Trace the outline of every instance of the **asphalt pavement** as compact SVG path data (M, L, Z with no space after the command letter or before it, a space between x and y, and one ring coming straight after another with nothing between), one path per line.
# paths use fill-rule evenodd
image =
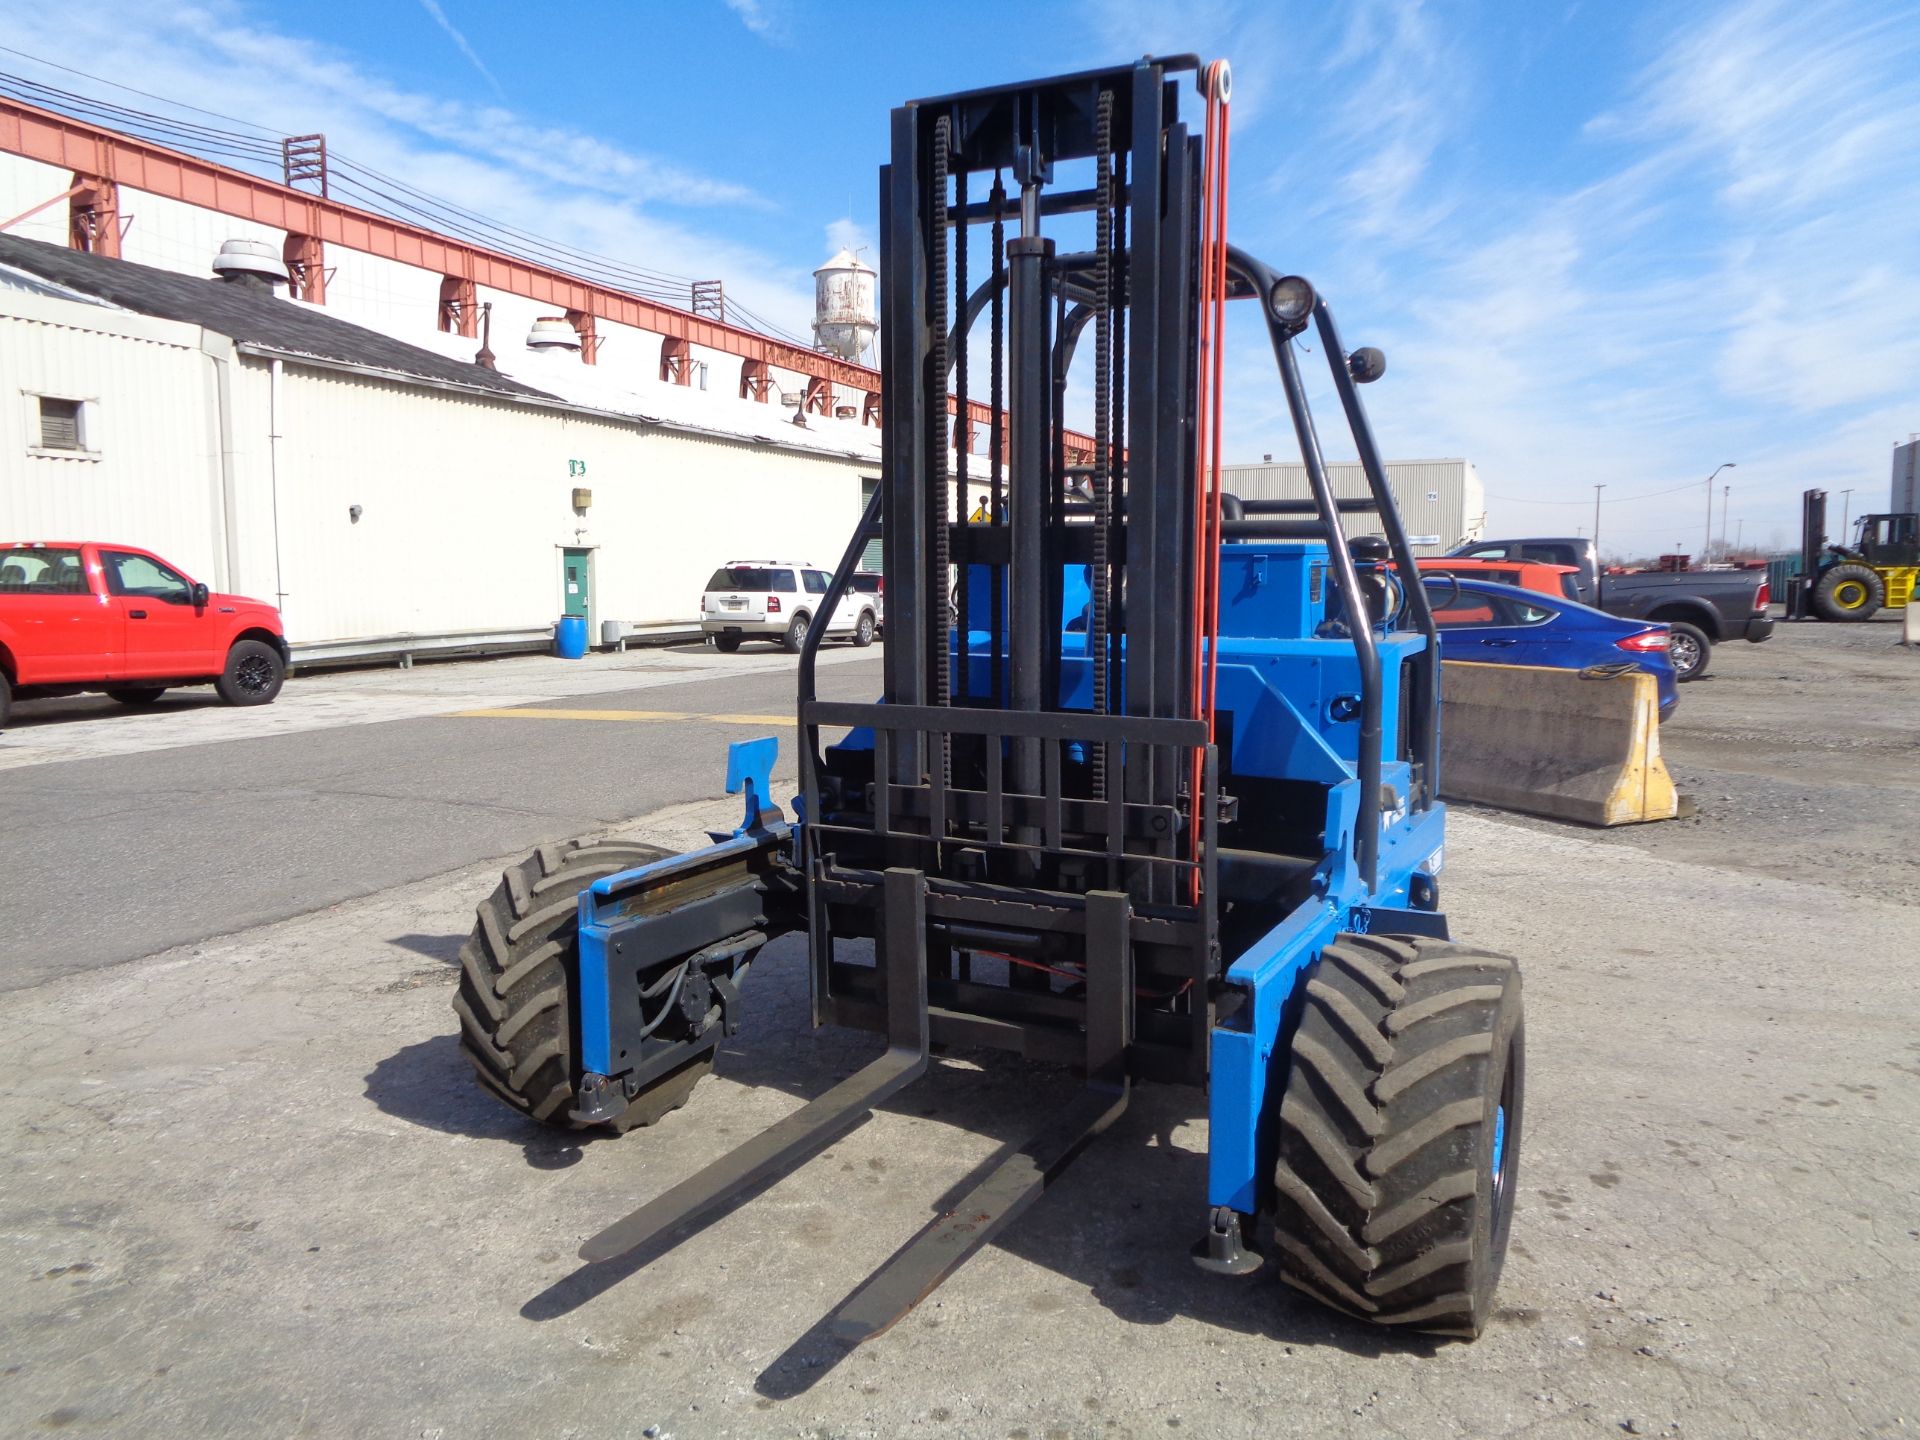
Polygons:
M702 647L598 656L582 665L535 656L370 673L297 676L273 707L233 711L179 691L157 712L132 712L99 697L21 705L19 720L0 740L0 926L0 991L138 957L311 911L719 792L728 742L771 733L782 739L783 773L793 773L794 660L765 650L724 657ZM822 698L873 698L880 688L880 652L833 649L819 671ZM520 707L581 712L585 719L517 719ZM216 737L192 744L195 728Z

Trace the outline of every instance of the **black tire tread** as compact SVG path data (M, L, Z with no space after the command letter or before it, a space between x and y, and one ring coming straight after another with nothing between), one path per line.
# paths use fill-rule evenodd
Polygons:
M1518 1024L1519 972L1511 958L1421 937L1342 935L1324 950L1308 978L1300 1021L1292 1042L1292 1068L1278 1110L1279 1151L1274 1168L1276 1265L1284 1282L1337 1310L1377 1323L1471 1337L1485 1325L1492 1285L1475 1282L1474 1224L1480 1193L1486 1086L1500 1058L1493 1055L1496 1028Z
M1816 582L1812 597L1813 608L1826 620L1844 623L1868 620L1885 604L1885 584L1878 573L1869 566L1855 562L1846 562L1830 567ZM1865 586L1870 600L1856 610L1843 609L1833 598L1833 593L1842 582L1850 579Z
M667 851L629 841L546 844L503 872L499 885L477 908L474 929L459 951L460 976L452 1004L460 1022L460 1046L485 1090L536 1121L571 1129L584 1128L567 1116L567 1102L573 1097L572 1048L575 1043L566 965L576 942L577 894L596 880L669 855ZM631 1101L626 1112L611 1123L617 1132L652 1123L685 1103L698 1079L712 1069L709 1051L681 1070L658 1081Z

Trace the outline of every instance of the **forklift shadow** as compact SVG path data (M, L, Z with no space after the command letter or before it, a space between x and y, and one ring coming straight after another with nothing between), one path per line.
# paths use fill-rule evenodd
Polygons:
M1370 1326L1329 1311L1279 1283L1269 1265L1250 1276L1230 1278L1205 1273L1193 1264L1187 1250L1205 1222L1205 1156L1180 1145L1173 1134L1201 1110L1199 1093L1184 1086L1135 1087L1128 1113L1089 1147L1037 1202L996 1237L993 1246L1084 1287L1088 1298L1128 1324L1159 1325L1182 1318L1292 1346L1327 1346L1368 1359L1393 1354L1431 1357L1446 1339ZM857 1348L835 1334L835 1316L868 1282L864 1274L846 1296L759 1374L755 1392L776 1401L805 1394ZM1029 1105L1025 1128L932 1205L931 1227L965 1193L1024 1144L1024 1133L1045 1114ZM1025 1308L1038 1318L1073 1306L1053 1288L1026 1296ZM977 1258L953 1273L946 1285L964 1289ZM1031 1080L1033 1067L1012 1060L1009 1066ZM916 1324L911 1311L899 1324Z
M570 1132L530 1123L484 1091L475 1079L470 1065L460 1052L457 1034L445 1033L406 1046L376 1064L364 1078L364 1096L385 1114L443 1133L519 1145L530 1167L545 1170L564 1169L579 1162L585 1145L599 1142L601 1132Z
M1190 1086L1137 1085L1128 1111L1107 1134L1093 1141L1037 1202L996 1237L994 1246L1083 1287L1086 1296L1128 1324L1160 1325L1182 1317L1287 1344L1331 1346L1355 1355L1432 1354L1445 1342L1425 1335L1381 1330L1337 1315L1278 1283L1270 1265L1249 1277L1221 1278L1198 1270L1187 1253L1206 1221L1206 1158L1190 1127L1205 1116L1204 1096ZM1077 1093L1082 1082L1071 1071L993 1052L955 1049L936 1058L928 1076L881 1105L875 1113L934 1120L997 1141L995 1151L926 1201L927 1225L935 1224ZM878 1037L834 1028L809 1029L804 946L783 946L755 968L743 1030L722 1046L714 1073L737 1085L781 1090L804 1100L822 1093L875 1055ZM755 1199L766 1186L744 1194L701 1222L657 1239L619 1259L583 1264L525 1303L520 1314L543 1322L569 1315L680 1244L698 1244L701 1229ZM755 1390L778 1401L803 1394L844 1360L852 1348L833 1333L837 1304L761 1373ZM1037 1316L1073 1304L1052 1287L1027 1300ZM526 1126L472 1087L474 1103L500 1111L497 1133L510 1134ZM666 1141L702 1101L703 1083L684 1112L665 1118L659 1137ZM874 1267L856 1263L845 1303L864 1286ZM957 1271L948 1283L964 1289L977 1260ZM634 1132L626 1142L646 1144L649 1132ZM804 1164L792 1173L795 1183L808 1183ZM815 1157L816 1173L831 1157Z

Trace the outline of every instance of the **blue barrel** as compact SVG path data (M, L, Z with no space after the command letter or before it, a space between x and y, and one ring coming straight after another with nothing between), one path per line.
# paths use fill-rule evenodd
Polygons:
M562 616L557 623L554 642L554 653L561 658L576 660L584 657L588 647L588 629L586 617L577 616Z

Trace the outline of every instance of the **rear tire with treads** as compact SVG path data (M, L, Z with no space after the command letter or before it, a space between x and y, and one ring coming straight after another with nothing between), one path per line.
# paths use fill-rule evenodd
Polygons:
M461 1023L460 1046L483 1088L533 1120L563 1129L591 1128L571 1119L578 1035L572 979L578 943L578 894L598 879L667 857L671 852L634 842L570 842L542 847L504 872L500 883L478 908L474 930L459 952L461 974L453 1005ZM651 1124L686 1102L695 1084L713 1067L710 1049L693 1062L655 1082L630 1100L625 1113L608 1123L616 1132Z
M1812 593L1811 606L1824 618L1831 621L1849 622L1869 620L1883 605L1885 598L1884 584L1879 573L1867 565L1849 562L1835 565L1819 576Z
M1519 970L1510 957L1422 937L1347 934L1328 946L1308 973L1287 1085L1279 1106L1275 1222L1279 1272L1286 1283L1335 1308L1372 1322L1471 1338L1484 1330L1507 1247L1517 1182L1524 1085L1524 1044Z

